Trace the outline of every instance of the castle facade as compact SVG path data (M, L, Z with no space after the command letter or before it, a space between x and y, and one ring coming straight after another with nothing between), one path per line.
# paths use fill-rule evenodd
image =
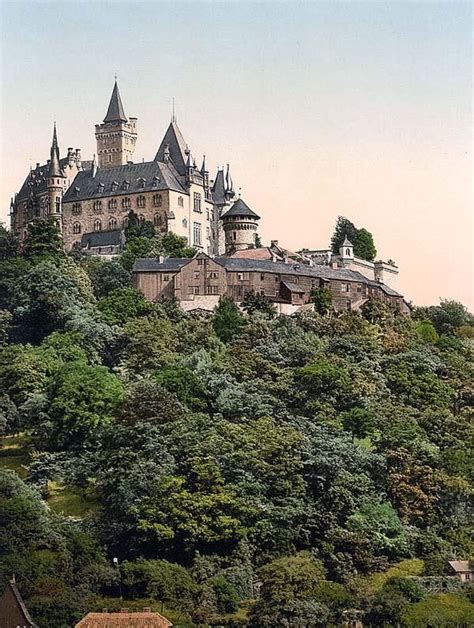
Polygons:
M205 158L199 168L178 126L174 115L152 161L132 163L138 134L136 117L126 117L117 82L115 82L106 115L102 123L95 126L97 153L91 161L82 161L80 149L68 148L66 157L60 158L56 126L54 130L50 158L45 165L38 164L30 172L11 203L11 228L20 240L24 240L29 222L38 217L53 216L61 231L66 250L80 245L85 234L124 229L127 225L129 211L134 210L141 222L152 221L158 233L172 232L186 238L190 246L213 255L224 252L224 235L219 218L235 197L229 165L226 172L219 168L214 181L210 181Z

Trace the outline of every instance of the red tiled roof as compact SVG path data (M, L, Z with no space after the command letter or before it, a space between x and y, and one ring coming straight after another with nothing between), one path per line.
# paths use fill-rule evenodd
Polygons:
M171 622L158 613L154 612L135 612L97 613L91 612L86 615L74 628L168 628L172 626Z

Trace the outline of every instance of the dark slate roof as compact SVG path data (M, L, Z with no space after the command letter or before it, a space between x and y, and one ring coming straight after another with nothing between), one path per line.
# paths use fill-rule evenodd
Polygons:
M81 248L86 248L108 246L119 246L122 240L122 230L118 229L114 230L92 232L83 234L81 240Z
M229 209L222 216L222 218L234 216L245 216L252 217L256 219L260 218L256 213L251 210L243 200L242 198L238 198Z
M9 581L0 598L0 605L2 609L12 610L11 604L8 600L9 597L16 607L19 614L22 615L22 625L26 626L29 628L38 628L38 624L34 623L18 589L14 581ZM13 624L8 624L9 620L13 621L13 617L3 616L0 619L5 620L9 626ZM14 617L15 621L18 617Z
M144 271L149 272L157 271L160 272L176 272L192 260L189 258L165 258L163 262L161 262L156 258L142 258L135 261L133 268L134 272Z
M90 169L79 172L64 196L63 202L71 202L88 199L131 194L146 191L157 191L170 189L178 192L187 193L185 188L181 182L181 178L172 165L153 161L98 169L95 177L92 177L92 170ZM117 190L112 190L112 183L118 183ZM129 182L129 187L125 190L123 186L125 181ZM140 179L145 179L144 187L141 187ZM99 191L99 184L103 184L103 192ZM156 185L152 180L157 177Z
M350 281L378 287L391 296L403 296L384 284L372 281L367 278L359 272L346 269L335 269L321 265L310 266L296 263L275 262L268 260L260 260L244 258L226 257L214 257L214 261L224 267L227 271L236 272L266 272L289 276L307 276L327 280ZM157 258L143 258L136 261L133 268L133 272L154 272L177 271L192 260L188 258L166 258L161 264Z
M119 121L127 122L127 119L125 115L123 106L117 82L115 82L107 112L107 113L104 119L104 123L111 122L121 122Z
M291 292L298 293L304 293L304 289L301 288L298 284L290 282L284 281L280 282Z
M30 189L29 182L32 182L31 190L36 194L46 191L46 177L48 176L49 164L43 164L30 171L30 172L24 181L17 195L15 200L20 201L27 199L29 195ZM62 172L68 163L67 157L58 161Z
M187 145L181 132L175 121L172 121L169 126L162 141L155 157L155 161L163 162L165 155L165 148L167 144L169 146L170 158L178 172L183 176L186 172L187 150Z
M218 205L226 205L225 185L224 178L224 174L223 170L218 170L214 183L211 190L212 194L213 202Z

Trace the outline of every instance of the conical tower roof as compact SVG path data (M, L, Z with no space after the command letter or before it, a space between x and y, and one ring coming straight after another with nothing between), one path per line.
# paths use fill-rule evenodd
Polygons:
M257 220L261 218L252 210L248 206L242 199L243 198L238 198L233 204L228 211L225 212L222 216L222 218L230 217L235 216L245 216L250 217Z
M168 145L169 157L180 174L185 174L187 160L188 158L187 144L175 120L173 120L170 124L161 143L154 160L161 162L165 161L165 149Z
M62 175L59 159L59 149L58 145L57 138L56 124L54 122L53 138L51 147L50 152L50 161L48 171L48 175L52 177L61 177Z
M104 119L104 123L111 122L127 122L118 86L116 79L115 82L111 97L106 116Z

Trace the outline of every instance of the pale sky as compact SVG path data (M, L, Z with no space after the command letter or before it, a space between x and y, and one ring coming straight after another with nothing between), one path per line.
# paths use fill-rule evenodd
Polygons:
M95 152L94 125L103 121L116 72L127 116L138 116L138 142L134 161L152 160L169 121L174 96L178 123L198 162L204 152L213 179L216 167L230 162L233 178L247 204L262 216L260 233L265 243L274 238L290 249L327 247L338 214L373 232L379 258L396 260L400 268L399 289L416 304L437 303L440 297L460 300L473 309L472 62L472 3L453 2L107 2L4 2L0 3L1 33L1 110L0 219L7 221L9 199L19 188L31 165L48 159L53 120L57 121L61 156L69 146L80 147L85 160Z

